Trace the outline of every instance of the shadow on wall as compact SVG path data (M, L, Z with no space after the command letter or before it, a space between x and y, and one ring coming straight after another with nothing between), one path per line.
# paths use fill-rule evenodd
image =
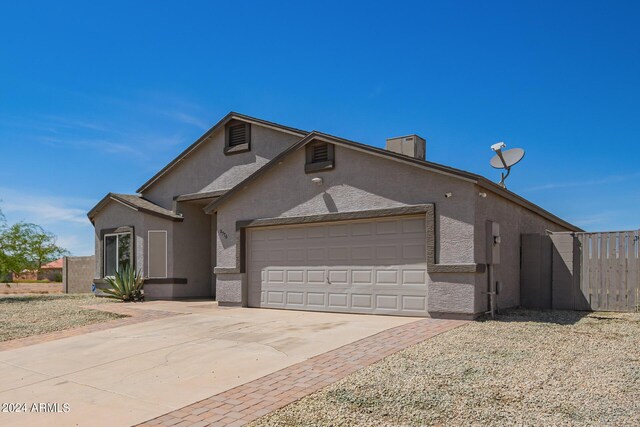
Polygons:
M570 233L554 233L553 235L531 234L523 234L521 240L521 300L520 304L523 308L534 309L578 310L592 310L589 302L580 287L580 276L581 266L579 241Z

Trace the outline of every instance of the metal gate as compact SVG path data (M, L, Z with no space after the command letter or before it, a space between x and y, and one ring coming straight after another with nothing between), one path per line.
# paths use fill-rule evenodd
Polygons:
M576 233L580 249L580 289L592 310L617 311L640 311L640 230L629 231L588 233Z

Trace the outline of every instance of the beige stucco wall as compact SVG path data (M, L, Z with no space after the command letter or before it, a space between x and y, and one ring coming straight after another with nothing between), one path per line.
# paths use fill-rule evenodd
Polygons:
M476 204L475 233L475 255L478 263L485 263L486 220L493 221L499 223L501 239L500 250L501 263L494 268L496 280L501 284L497 300L498 308L514 307L520 305L520 256L521 234L530 233L544 234L545 230L558 231L567 231L567 229L555 223L488 190L477 187L475 191L487 193L487 198L475 197ZM487 310L487 296L479 292L476 299L476 309L478 312ZM483 291L487 291L488 283L487 273L476 275L477 287Z
M211 217L204 213L201 205L193 203L179 203L177 211L183 215L185 221L174 223L174 237L173 241L174 255L173 267L174 277L185 278L189 279L187 285L175 285L173 292L174 297L192 296L196 297L212 297L213 267L211 263L211 237L210 233Z
M474 263L475 187L472 183L448 176L423 170L389 159L339 146L335 147L335 170L310 174L304 172L304 148L296 151L241 192L226 201L218 210L217 257L217 266L231 268L236 267L236 221L263 218L286 217L387 208L429 203L435 204L436 218L436 256L439 263ZM441 274L429 276L429 310L462 313L473 313L476 283L475 274ZM217 277L217 292L219 301L239 302L245 275L218 275ZM322 177L325 183L321 186L311 183L314 176ZM447 192L453 193L451 198L444 197Z
M95 278L100 278L102 270L103 257L100 236L101 230L127 226L133 227L135 235L135 254L136 269L140 269L145 276L148 268L147 247L147 236L149 230L167 230L167 278L186 278L188 283L145 284L145 295L150 298L206 297L211 295L211 283L212 279L209 268L210 256L209 250L210 246L207 231L210 227L209 218L198 208L191 212L188 219L181 223L136 211L117 202L109 202L96 216L94 220L95 230ZM190 207L186 207L184 211L190 211ZM203 228L205 233L200 232Z
M252 124L251 151L226 155L223 153L225 142L225 132L224 127L213 134L194 151L176 165L166 174L148 188L142 195L149 200L168 209L173 209L173 199L177 196L186 194L230 189L270 160L294 142L298 141L300 137L258 125Z

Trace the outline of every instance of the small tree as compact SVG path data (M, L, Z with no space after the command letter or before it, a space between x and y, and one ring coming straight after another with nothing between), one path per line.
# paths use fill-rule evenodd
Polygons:
M46 231L41 227L36 224L21 222L8 226L0 210L0 275L3 276L9 273L13 273L18 274L24 270L39 270L42 265L68 254L66 250L56 245L56 237L51 233Z

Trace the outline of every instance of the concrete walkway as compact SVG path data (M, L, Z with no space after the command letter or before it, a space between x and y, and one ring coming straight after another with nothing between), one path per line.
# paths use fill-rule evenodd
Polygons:
M31 426L36 425L59 426L129 426L155 418L235 388L327 352L395 327L417 322L415 318L302 312L263 309L219 308L215 302L163 302L158 301L128 306L137 310L155 310L182 314L56 340L0 352L0 402L26 404L27 413L0 413L0 426ZM35 408L49 412L33 412L33 404L51 404Z
M241 426L291 403L349 375L359 369L374 363L389 355L442 333L467 323L466 321L424 319L387 330L312 358L190 405L144 423L139 427L192 427L221 426L232 427Z

